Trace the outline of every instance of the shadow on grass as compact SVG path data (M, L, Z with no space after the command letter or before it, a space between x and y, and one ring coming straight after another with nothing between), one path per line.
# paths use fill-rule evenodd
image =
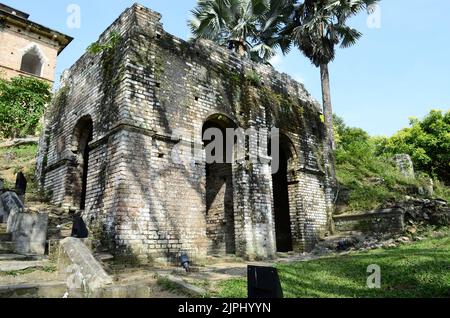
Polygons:
M286 297L450 297L450 237L442 239L429 241L393 249L381 250L300 263L278 266L284 291ZM368 266L374 264L379 265L381 269L381 289L368 289L367 284L367 278L371 275L367 271Z
M433 239L410 245L406 245L391 249L381 249L368 252L358 252L353 254L326 258L312 261L277 265L279 271L285 298L405 298L428 297L445 298L450 297L450 237ZM239 298L246 297L246 279L238 279L221 282L219 286L219 296L226 298ZM374 264L379 265L381 269L381 289L368 289L367 280L371 273L367 273L368 266Z

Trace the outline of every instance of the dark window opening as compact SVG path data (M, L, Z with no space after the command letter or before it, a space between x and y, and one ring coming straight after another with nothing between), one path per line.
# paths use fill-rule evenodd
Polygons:
M43 64L39 55L35 48L23 55L21 65L21 71L38 76L41 76Z

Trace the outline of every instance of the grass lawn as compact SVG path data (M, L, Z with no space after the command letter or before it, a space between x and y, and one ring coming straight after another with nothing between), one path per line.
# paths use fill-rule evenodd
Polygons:
M35 160L38 150L37 145L22 145L22 146L6 148L0 148L0 178L5 179L5 187L14 188L16 177L17 172L22 169L28 181L35 179L34 178ZM34 186L33 182L29 182L28 187L29 189Z
M405 297L409 298L420 297L450 297L450 231L445 231L445 237L428 239L423 241L390 249L380 249L367 252L356 252L351 254L312 261L277 265L280 276L285 298L332 298L343 297L348 298L357 297L368 298L385 297L392 298ZM247 284L245 279L223 281L219 284L217 296L227 298L247 298ZM378 264L381 268L381 289L368 289L367 284L367 279L370 274L366 270L370 264Z

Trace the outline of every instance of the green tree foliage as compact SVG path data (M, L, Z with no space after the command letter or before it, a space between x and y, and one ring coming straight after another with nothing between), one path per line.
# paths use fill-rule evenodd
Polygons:
M293 0L199 0L197 6L192 12L193 17L188 23L192 33L195 38L204 38L212 40L242 55L248 55L254 60L264 62L268 61L275 53L275 48L279 46L280 41L285 37L280 37L280 31L287 21L292 11Z
M19 76L8 80L0 78L0 138L11 138L24 137L28 135L35 135L39 122L44 112L45 106L50 102L51 98L50 84L36 78Z
M107 40L103 43L98 42L94 42L89 45L86 50L88 53L95 54L101 53L107 51L111 51L117 46L121 39L121 38L120 34L114 31L113 31L109 33Z
M335 155L336 159L336 174L340 185L341 193L348 191L349 195L345 203L345 211L362 211L376 208L387 201L403 199L405 195L420 196L419 189L424 189L430 181L430 175L420 167L416 167L416 179L407 178L401 174L391 159L395 153L405 153L407 149L416 151L414 144L403 145L398 142L397 135L391 138L381 137L370 137L367 132L359 128L348 127L341 118L334 116L334 126L336 145ZM450 199L450 190L435 177L434 183L435 197ZM397 145L398 149L393 149L389 145ZM434 126L443 127L442 123ZM440 155L448 154L448 150ZM424 149L417 152L422 153Z
M450 184L450 111L444 112L437 110L432 110L422 121L416 118L410 119L410 127L402 130L397 133L391 138L381 139L377 140L377 147L378 153L396 154L401 153L409 154L412 158L416 169L425 172L438 178L443 181L448 185Z
M362 33L348 25L349 19L364 10L369 12L372 5L376 4L379 0L301 0L299 1L294 1L294 6L293 17L281 32L284 41L279 42L283 52L288 52L292 44L296 47L316 66L320 68L322 89L323 107L329 147L334 150L335 146L333 127L333 117L328 64L334 60L336 53L336 49L338 45L342 48L352 47L362 35Z

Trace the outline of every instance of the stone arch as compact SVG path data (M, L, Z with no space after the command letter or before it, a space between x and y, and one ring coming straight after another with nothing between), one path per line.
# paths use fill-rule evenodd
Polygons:
M227 160L226 137L226 129L231 128L235 129L237 126L233 120L227 115L217 113L209 116L205 121L202 128L202 139L205 152L205 193L207 233L208 241L208 254L213 255L236 254L235 226L234 196L233 181L233 164ZM222 156L222 162L211 162L214 158L209 158L211 152L209 148L217 136L212 140L205 140L205 134L209 128L217 128L222 134L222 145L224 145ZM213 153L214 157L218 153Z
M275 233L277 249L277 252L288 252L293 251L294 241L293 243L291 212L292 206L291 202L294 200L295 195L289 184L290 180L290 175L295 169L298 156L295 146L291 139L285 133L280 133L279 138L279 159L278 170L272 174L273 202L273 206L275 226Z
M36 44L32 44L23 50L22 54L21 65L20 70L27 73L35 75L41 77L43 72L44 65L46 60L41 50Z
M86 202L89 159L89 142L91 142L93 138L93 122L90 115L87 115L80 118L74 128L70 144L70 150L73 156L72 165L70 173L69 184L71 191L73 201L73 205L81 210L85 209Z

